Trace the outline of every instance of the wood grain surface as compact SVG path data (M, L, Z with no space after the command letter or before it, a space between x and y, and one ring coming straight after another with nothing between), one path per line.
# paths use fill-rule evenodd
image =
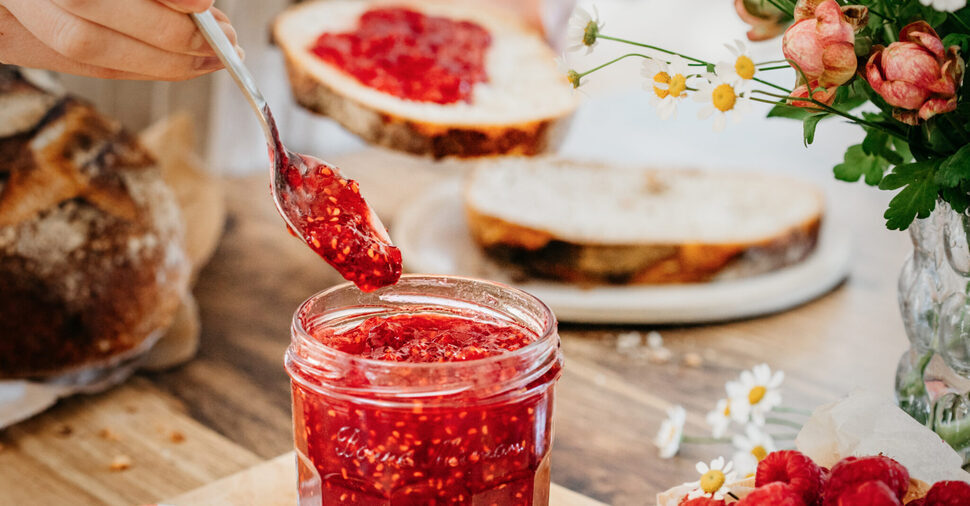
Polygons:
M266 179L257 177L227 181L229 217L226 234L210 264L201 272L196 291L202 317L203 339L197 359L165 373L141 374L124 387L106 394L72 399L43 416L6 430L1 440L6 449L0 456L0 504L44 504L71 497L69 504L147 502L173 497L291 450L290 392L282 361L292 312L306 297L339 281L328 266L284 231L269 198ZM896 277L909 248L905 234L885 231L881 217L885 197L863 187L841 185L835 198L846 205L841 221L854 232L856 251L851 278L830 294L793 311L757 319L717 325L659 328L561 325L566 365L557 392L552 481L603 502L618 505L650 504L654 493L695 477L694 462L730 452L729 447L687 446L679 458L659 460L651 441L671 402L688 408L688 433L705 434L704 415L722 395L724 382L757 363L766 362L786 372L785 405L812 408L860 387L890 394L897 360L907 346L895 299ZM389 224L395 208L429 182L451 174L456 168L378 152L335 161L356 179ZM138 400L144 391L155 392L146 411L160 398L185 412L171 426L186 433L186 441L176 445L164 441L167 420L158 420L158 426L128 427L124 404ZM616 336L623 332L659 330L673 355L667 363L653 363L617 350ZM88 434L58 435L56 425L86 404L94 407L93 416L124 436L120 441L106 441ZM112 473L106 469L116 452L125 452L136 461L130 470ZM194 435L203 426L219 435ZM701 359L700 364L684 362L690 353Z
M292 451L273 459L200 488L163 502L177 506L236 506L242 504L257 504L261 506L290 506L297 503L296 476L295 456ZM550 491L550 504L557 506L600 506L604 504L552 483Z

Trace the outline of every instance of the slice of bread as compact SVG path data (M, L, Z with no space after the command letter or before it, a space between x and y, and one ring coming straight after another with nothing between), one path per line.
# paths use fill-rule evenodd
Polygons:
M606 167L546 158L511 158L479 166L468 179L464 197L470 233L490 256L533 275L577 283L668 283L701 282L717 278L751 276L803 261L816 245L825 203L821 191L811 184L775 175Z
M328 0L298 4L284 11L273 23L273 37L284 53L293 93L297 102L312 111L329 116L369 142L394 149L423 155L470 157L493 155L536 155L555 145L578 101L563 73L558 71L553 52L534 30L501 12L468 3L404 0ZM364 11L381 6L410 8L428 15L475 22L490 32L491 40L485 63L489 81L474 85L471 101L446 104L406 100L363 85L357 79L314 55L310 50L322 32L339 33L353 30Z

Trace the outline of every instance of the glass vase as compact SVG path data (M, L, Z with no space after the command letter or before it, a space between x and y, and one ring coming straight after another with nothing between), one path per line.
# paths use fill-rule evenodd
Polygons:
M898 297L903 320L911 348L900 358L896 378L896 398L901 408L938 434L963 456L965 464L970 463L970 245L968 239L970 215L954 211L946 202L939 201L935 210L929 217L915 221L909 229L914 248L913 253L904 265L900 276Z

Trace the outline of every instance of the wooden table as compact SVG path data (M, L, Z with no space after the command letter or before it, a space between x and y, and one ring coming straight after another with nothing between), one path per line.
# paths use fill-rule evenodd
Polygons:
M45 414L5 430L0 438L0 504L126 504L151 502L177 496L292 449L289 386L282 364L291 313L307 296L338 281L333 272L310 251L285 235L268 197L264 178L228 181L230 215L225 236L213 260L202 272L195 290L201 310L204 337L198 357L186 365L164 373L138 375L124 387L103 394L69 399ZM886 197L860 186L841 185L836 199L848 203L843 221L855 232L856 255L850 279L831 294L791 312L721 325L658 328L674 358L666 363L654 364L616 351L616 334L653 328L560 325L567 365L558 388L552 481L609 504L636 505L650 503L655 492L695 477L694 463L730 451L726 448L687 445L677 459L660 460L651 442L669 404L678 402L688 408L688 433L706 433L703 416L724 393L722 384L743 369L764 361L786 372L785 404L807 408L835 399L858 386L889 393L898 358L907 346L896 303L895 282L909 246L905 235L884 230L881 215ZM352 171L383 214L390 214L410 190L400 182L420 186L453 170L448 167L423 168L384 153L371 158L339 161L347 169L365 166L381 167L368 172ZM130 457L133 467L124 471L109 471L110 462L120 454ZM78 430L63 423L81 417L85 427L103 427L108 431ZM698 367L685 364L684 356L692 351L704 359Z

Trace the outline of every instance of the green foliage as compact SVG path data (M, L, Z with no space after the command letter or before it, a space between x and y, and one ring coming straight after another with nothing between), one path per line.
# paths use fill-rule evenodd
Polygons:
M890 167L890 163L882 157L866 153L862 144L858 144L849 147L844 156L844 161L834 167L834 174L837 179L849 182L856 182L862 177L867 184L873 186L879 185L883 178L884 172Z
M831 115L828 113L815 113L806 117L803 121L803 142L806 148L813 143L816 129L818 122Z
M775 106L768 112L767 117L771 118L774 117L794 119L800 121L804 121L804 119L811 115L813 112L805 108L784 104L780 104Z
M897 165L892 172L884 177L879 185L881 189L889 190L902 189L891 201L888 208L884 215L889 229L904 230L917 218L927 218L935 207L940 188L935 182L934 174L940 163L939 159Z
M940 185L948 187L955 187L964 181L970 181L970 144L964 146L955 153L942 161L939 166L935 179Z
M945 48L955 45L960 47L961 54L965 55L970 52L970 34L962 33L951 33L942 38L942 42Z
M861 145L864 153L871 156L882 158L888 163L894 165L902 164L904 160L902 155L898 154L894 149L894 145L889 134L882 130L868 128L866 137Z

